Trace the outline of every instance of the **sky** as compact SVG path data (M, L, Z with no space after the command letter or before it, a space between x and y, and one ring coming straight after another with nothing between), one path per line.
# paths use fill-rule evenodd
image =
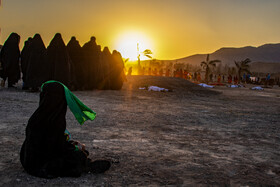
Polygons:
M139 52L149 49L153 52L153 58L165 60L182 58L190 55L211 53L222 47L260 46L266 43L280 43L280 0L2 0L2 4L0 8L0 25L1 29L0 40L0 44L4 43L10 33L15 32L21 36L21 40L20 47L22 48L25 40L37 33L40 33L46 46L47 47L57 31L61 33L66 45L72 36L76 36L81 45L90 40L90 36L95 36L99 45L103 47L108 46L111 51L115 49L121 52L124 58L129 58L132 60L137 58L137 43L139 43Z

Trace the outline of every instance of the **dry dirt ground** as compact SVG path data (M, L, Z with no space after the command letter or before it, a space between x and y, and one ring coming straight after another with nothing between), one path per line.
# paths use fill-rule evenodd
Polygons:
M173 78L142 76L131 76L120 91L96 91L74 92L83 102L97 112L97 117L94 121L86 122L84 126L79 126L69 109L67 115L68 130L72 133L72 138L86 144L92 159L104 158L112 161L112 168L104 174L95 175L88 173L84 174L79 178L60 178L48 180L31 176L24 171L19 160L19 153L21 145L25 137L25 129L29 118L38 106L39 93L29 93L16 89L0 88L0 186L158 186L268 186L280 186L280 87L276 87L262 91L250 90L251 84L244 88L229 88L222 86L211 89L206 89L179 78ZM152 85L172 89L174 92L152 92L137 89L146 85Z

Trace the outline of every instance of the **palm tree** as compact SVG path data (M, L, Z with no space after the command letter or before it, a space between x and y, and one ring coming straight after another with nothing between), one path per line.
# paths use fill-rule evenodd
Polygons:
M143 51L142 54L148 58L152 59L150 58L152 58L151 54L152 56L152 51L149 49L147 49Z
M250 65L248 64L252 61L248 58L245 59L245 60L237 62L236 60L235 63L238 75L238 82L239 84L241 79L241 75L244 71L244 73L248 73L251 74L250 70L249 72Z
M124 63L125 63L129 61L129 58L123 58Z
M208 53L206 60L206 61L201 62L201 66L205 69L205 82L208 83L208 78L211 66L212 67L216 67L216 63L222 62L219 60L211 60L210 62L209 57L210 56Z
M137 43L138 58L137 56L138 60L138 74L140 75L142 71L141 65L140 62L141 61L140 58L141 54L147 57L148 58L152 59L152 58L151 54L152 56L152 51L149 49L147 49L142 52L139 51L139 43Z

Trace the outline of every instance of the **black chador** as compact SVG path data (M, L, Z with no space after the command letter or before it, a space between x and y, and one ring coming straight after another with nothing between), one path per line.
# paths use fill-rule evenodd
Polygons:
M89 153L85 149L84 145L76 141L72 141L68 139L69 137L65 134L66 126L66 120L65 118L67 109L68 97L72 95L70 91L58 82L51 81L43 85L42 91L40 94L40 99L39 106L29 119L26 129L26 137L21 149L20 156L20 160L25 170L30 174L39 177L47 178L62 177L79 177L84 172L90 171L96 173L100 173L109 169L110 165L110 161L96 161L92 162L88 157ZM75 104L75 100L70 99L71 105ZM83 105L83 112L86 106L79 102L79 106ZM94 115L93 111L87 115L90 116ZM84 118L78 118L84 120Z
M19 64L20 52L19 47L20 37L18 34L14 33L12 33L9 37L4 44L4 45L1 50L0 58L2 69L0 73L0 78L1 76L4 80L5 81L8 77L8 87L13 87L14 84L17 83L20 78L20 68Z
M67 49L60 33L57 33L52 40L49 45L47 49L47 60L49 64L50 68L49 79L51 80L55 80L59 81L68 86L70 85L70 70L71 62Z
M100 81L98 85L98 89L110 89L110 85L111 85L110 81L111 81L110 75L111 71L112 57L111 52L110 52L108 47L105 47L102 52L101 55L101 59L99 69L99 73L98 71L99 76L97 77L100 77Z
M88 89L93 89L97 88L97 82L98 78L97 77L98 67L100 56L101 51L96 43L96 39L95 37L91 37L91 39L89 42L85 43L82 49L83 49L83 51L85 62L85 68L86 70L85 75Z
M111 79L111 89L116 90L118 90L122 88L124 80L126 80L126 78L124 72L124 63L121 55L118 51L114 50L112 54L112 58L113 62L111 66L111 71L110 75Z
M32 88L36 89L40 87L42 83L48 80L49 69L49 65L47 62L47 53L46 48L40 35L36 33L34 37L33 37L29 52L30 53L28 62L28 66L26 72L26 83L25 81L26 86Z
M67 48L69 55L71 59L72 64L71 75L75 89L82 90L84 89L85 83L85 71L86 71L84 63L84 57L82 51L82 49L79 43L74 36L73 36L67 45Z
M27 89L27 86L25 85L26 79L26 73L28 65L30 54L30 47L32 40L31 36L30 38L29 36L28 40L26 40L23 48L21 52L21 69L22 75L23 85L22 89Z

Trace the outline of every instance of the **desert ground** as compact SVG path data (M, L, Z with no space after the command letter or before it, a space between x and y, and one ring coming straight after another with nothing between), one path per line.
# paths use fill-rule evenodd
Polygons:
M84 173L80 178L66 178L44 179L31 176L24 171L19 160L19 152L25 136L25 129L29 118L36 109L39 101L39 93L33 93L22 91L19 83L17 89L0 88L0 186L159 186L280 186L280 88L276 86L259 91L249 89L254 85L247 85L243 88L229 88L221 85L211 89L203 88L188 81L178 78L155 77L149 76L130 76L120 91L77 91L73 93L98 114L94 121L88 121L82 127L78 123L69 109L67 113L67 129L71 132L72 138L86 144L91 159L106 159L112 161L112 168L103 174ZM152 85L172 89L172 92L156 92L138 89L140 87Z

